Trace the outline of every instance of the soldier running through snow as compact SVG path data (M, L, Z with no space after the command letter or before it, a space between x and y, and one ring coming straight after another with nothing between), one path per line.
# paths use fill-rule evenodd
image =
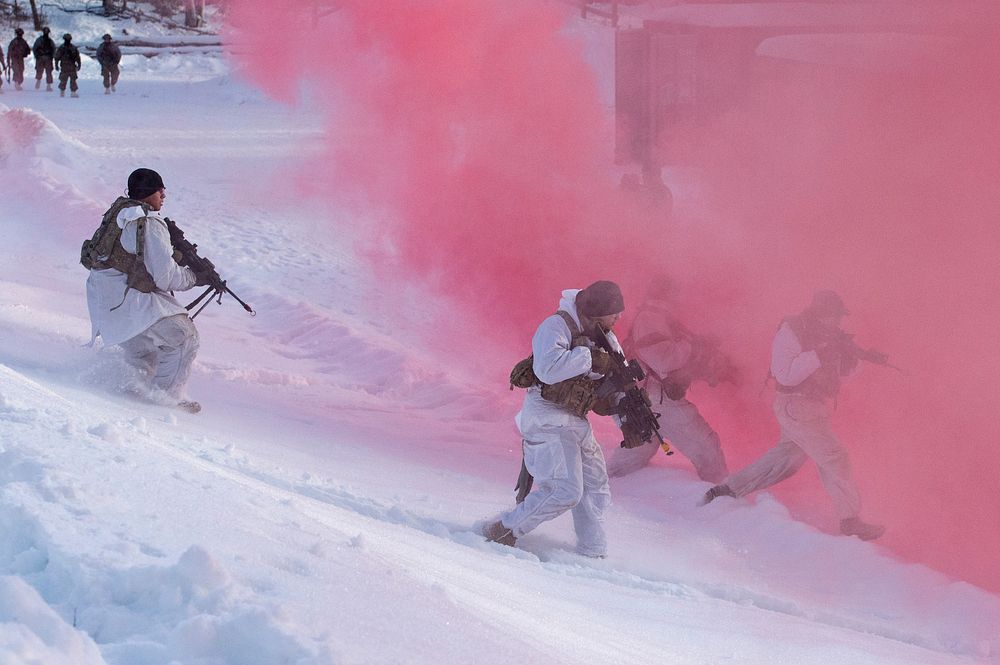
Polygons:
M195 273L192 269L177 263L167 222L160 214L165 198L165 187L159 174L151 169L139 168L128 177L128 197L120 197L105 214L101 226L92 239L85 242L81 254L81 261L90 271L87 283L88 307L92 323L92 338L101 337L105 345L121 345L126 361L148 377L153 388L163 392L172 404L192 412L200 411L200 405L185 398L184 391L199 345L198 333L185 308L171 294L211 283L213 275Z
M35 87L36 90L40 88L41 81L44 73L46 84L46 91L52 91L53 75L53 60L56 48L53 40L49 36L50 30L47 26L42 29L43 34L36 39L32 47L32 51L35 62L35 76L36 80Z
M518 364L512 376L512 384L527 388L522 409L515 420L521 433L524 465L533 478L535 488L517 506L483 528L483 535L489 540L514 547L516 540L545 522L571 510L578 542L577 553L591 557L606 557L607 543L603 524L605 512L610 504L610 492L604 457L586 417L588 410L599 414L611 412L593 401L596 386L612 368L611 355L597 347L592 337L599 325L606 331L609 343L620 352L620 346L611 331L624 309L621 291L614 282L598 281L582 290L563 290L558 312L541 322L532 339L532 357ZM640 445L642 440L637 432L626 423L621 425L626 445ZM609 395L609 403L621 395Z
M24 78L24 59L31 54L31 49L27 42L23 37L24 31L20 28L15 28L15 37L10 41L7 51L7 64L14 82L16 90L22 90Z
M830 422L834 400L840 391L841 378L853 372L861 358L885 366L888 358L883 354L857 348L840 327L841 319L849 313L839 295L833 291L823 290L815 293L811 303L802 313L783 320L773 340L771 370L777 389L772 409L781 427L781 436L777 444L754 462L707 491L701 503L706 504L721 496L740 497L771 486L793 475L810 458L816 463L825 489L831 498L840 521L841 533L868 540L880 537L885 527L861 521L860 514L861 504L858 490L852 478L848 453L832 431Z
M119 65L122 55L120 49L117 44L113 43L111 34L103 34L101 45L97 47L96 57L101 67L101 71L106 95L116 91L116 85L119 78Z
M659 275L651 281L645 302L641 305L624 344L629 355L637 359L647 374L646 387L653 403L653 409L660 413L661 430L671 444L691 461L700 479L716 483L726 477L728 470L718 435L702 416L696 406L687 399L688 387L695 381L704 381L713 386L724 381L735 381L736 373L732 364L711 339L693 334L677 319L673 297L673 282L667 275ZM655 441L630 449L624 448L614 451L608 463L609 474L613 477L627 475L645 466L657 452L659 446Z
M72 44L72 35L67 33L63 35L63 42L55 52L55 67L59 72L59 84L60 96L64 96L68 80L72 97L78 97L78 87L77 82L78 72L82 66L80 53L76 46Z

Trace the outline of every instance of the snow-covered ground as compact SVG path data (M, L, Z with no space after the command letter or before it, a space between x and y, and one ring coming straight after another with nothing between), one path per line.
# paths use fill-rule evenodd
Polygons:
M900 561L876 544L826 534L797 521L771 496L694 507L705 487L678 455L611 484L615 502L608 521L610 557L594 561L573 554L570 517L545 525L511 549L481 541L475 525L510 505L520 452L511 418L519 396L461 373L439 352L421 347L440 317L415 286L403 293L387 287L352 249L366 221L347 218L330 202L288 195L287 178L308 179L296 166L313 151L323 123L309 107L283 108L238 81L217 57L205 54L126 61L118 94L106 97L86 69L79 100L31 90L0 96L0 216L4 241L0 306L0 664L273 665L284 663L839 663L1000 663L1000 597L921 566ZM206 407L196 416L134 400L117 349L91 350L79 246L137 166L156 167L168 185L166 209L259 314L251 319L233 301L211 306L196 319L203 341L189 392Z

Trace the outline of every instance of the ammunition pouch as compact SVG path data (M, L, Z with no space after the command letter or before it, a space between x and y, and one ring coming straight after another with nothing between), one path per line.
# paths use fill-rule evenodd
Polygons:
M543 399L563 407L579 417L584 417L595 406L598 382L584 377L573 378L554 384L543 384L541 391Z

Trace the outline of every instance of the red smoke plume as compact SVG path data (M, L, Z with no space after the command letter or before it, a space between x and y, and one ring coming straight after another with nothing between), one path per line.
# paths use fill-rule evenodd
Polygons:
M505 371L542 317L555 309L560 290L608 277L624 284L627 303L637 303L648 275L667 269L679 280L680 310L691 324L721 332L749 374L742 390L695 391L735 462L745 462L771 444L775 426L752 377L765 375L770 341L780 319L803 308L816 288L837 288L853 312L846 325L863 345L887 351L906 374L871 367L845 386L835 424L851 453L869 516L890 525L884 542L910 557L994 590L1000 589L995 553L1000 550L1000 495L993 486L1000 469L997 416L1000 385L998 266L1000 191L993 182L1000 171L999 64L990 49L992 33L926 24L922 30L947 40L947 48L890 70L808 64L757 56L745 94L660 138L674 159L699 166L704 192L699 215L677 215L670 223L622 196L609 166L611 130L580 47L560 32L568 17L556 2L439 0L380 2L344 0L318 31L286 7L259 0L242 0L231 5L237 46L246 74L277 97L291 101L304 81L330 112L327 155L312 168L325 170L324 192L357 207L374 243L367 249L389 279L430 283L461 306L451 323L458 334L491 330L502 344L518 342L494 362ZM833 518L820 492L792 482L777 493L822 505L815 518L829 525ZM284 48L287 39L298 39L300 48Z

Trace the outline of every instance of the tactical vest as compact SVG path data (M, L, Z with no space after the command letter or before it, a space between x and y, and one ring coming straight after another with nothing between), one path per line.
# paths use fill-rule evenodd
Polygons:
M75 67L80 60L80 55L76 46L72 44L65 44L65 43L56 50L55 56L60 67L61 68L68 65Z
M522 360L516 364L510 375L510 386L524 388L540 385L542 398L554 403L570 411L581 418L595 407L595 393L598 385L597 381L589 379L586 374L553 384L542 383L533 372L533 355ZM589 338L584 336L570 314L560 309L557 313L564 321L572 334L571 349L580 346L590 346Z
M841 359L839 356L825 362L802 382L794 386L786 386L776 381L776 388L777 392L789 394L798 394L818 399L836 398L839 393L841 382ZM827 336L803 314L785 318L782 323L787 323L796 336L803 351L814 351L827 341Z
M144 214L149 212L148 206L136 200L120 196L103 216L100 227L96 230L92 238L84 241L81 250L81 264L89 270L98 270L115 269L125 274L127 286L147 294L157 290L155 282L144 264L144 239L146 218L142 217L136 220L136 253L132 254L124 249L121 243L122 230L117 223L117 217L124 208L136 205L142 206Z

